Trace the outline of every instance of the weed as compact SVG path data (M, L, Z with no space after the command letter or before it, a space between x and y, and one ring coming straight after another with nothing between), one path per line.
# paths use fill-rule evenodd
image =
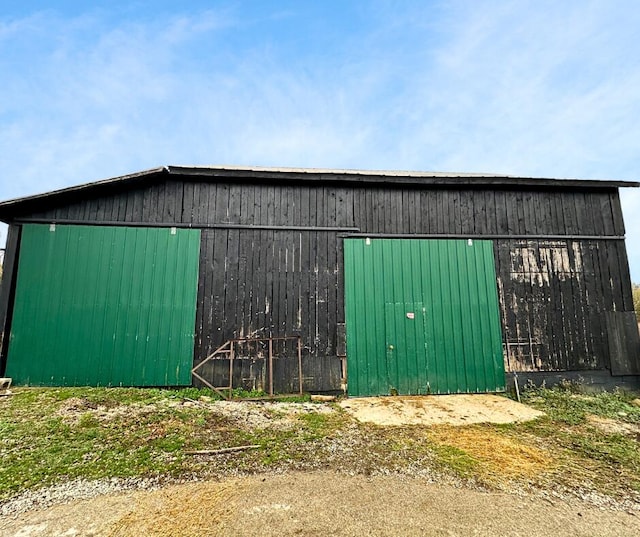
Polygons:
M449 445L435 445L433 449L437 455L441 464L461 477L466 478L470 478L475 474L478 467L478 461L468 454L465 450Z
M0 400L0 501L27 489L78 477L90 479L133 476L184 476L327 467L365 473L390 471L437 470L491 486L521 485L587 488L620 497L640 493L640 453L634 433L640 425L640 409L630 404L633 395L622 392L583 394L570 385L554 389L537 388L524 390L523 401L547 413L545 417L525 423L460 427L380 427L358 423L337 407L331 412L321 412L308 405L289 414L287 407L253 403L264 420L253 422L213 411L219 396L210 390L195 389L63 388L14 389L14 396ZM185 455L185 450L212 449L251 444L262 446L257 449L211 459ZM258 393L237 391L235 395L253 399Z

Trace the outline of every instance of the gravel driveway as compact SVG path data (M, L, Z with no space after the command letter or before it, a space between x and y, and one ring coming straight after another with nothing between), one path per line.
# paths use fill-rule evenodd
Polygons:
M640 513L609 510L575 500L491 493L431 483L424 479L401 476L351 476L329 472L310 472L258 476L215 482L196 482L170 486L157 490L110 494L4 518L0 523L0 535L10 537L62 537L199 536L203 535L256 536L387 536L449 536L462 535L495 536L640 536Z

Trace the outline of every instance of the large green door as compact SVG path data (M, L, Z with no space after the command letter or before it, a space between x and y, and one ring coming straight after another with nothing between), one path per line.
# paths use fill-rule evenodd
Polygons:
M505 385L499 310L492 242L484 240L344 239L345 270L345 302L347 337L348 391L350 395L361 395L494 392L504 390Z
M119 227L26 225L22 229L18 274L6 372L17 384L46 385L152 386L187 385L191 383L200 236L199 230Z

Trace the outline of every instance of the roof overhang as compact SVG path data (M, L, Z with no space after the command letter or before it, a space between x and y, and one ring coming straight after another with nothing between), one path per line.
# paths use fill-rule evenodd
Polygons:
M168 165L121 176L79 185L40 194L0 202L0 220L8 221L20 213L29 211L36 207L47 206L61 201L74 200L117 192L125 187L170 178L182 178L206 182L230 181L237 182L264 182L274 184L286 182L312 182L321 184L334 183L358 183L364 186L412 186L416 188L457 188L461 187L479 189L485 188L508 189L587 189L613 189L631 187L640 187L640 182L603 180L564 179L524 177L478 173L461 173L336 169L224 166L190 166Z

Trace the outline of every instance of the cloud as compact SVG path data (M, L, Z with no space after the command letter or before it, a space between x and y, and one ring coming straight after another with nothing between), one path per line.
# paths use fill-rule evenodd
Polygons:
M375 2L366 9L328 7L316 12L295 2L281 9L242 12L235 6L212 10L161 12L143 18L113 19L98 11L71 18L50 11L18 20L0 21L0 68L5 74L0 92L0 168L0 197L4 199L166 164L230 164L490 172L532 176L634 179L640 161L635 146L640 136L638 89L640 85L640 61L634 53L640 13L630 2L583 1L490 2L406 3ZM630 190L622 192L634 280L640 279L640 226L637 194Z

